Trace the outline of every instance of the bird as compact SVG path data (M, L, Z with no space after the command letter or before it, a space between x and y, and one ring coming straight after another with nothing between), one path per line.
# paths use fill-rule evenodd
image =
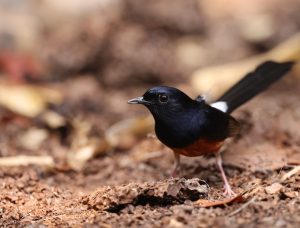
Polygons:
M193 99L177 88L166 86L157 86L149 89L140 97L135 98L128 101L129 104L142 104L149 110L154 119L155 125L154 129L157 137L160 141L174 152L174 162L173 175L175 175L180 165L180 155L194 157L212 154L216 155L216 162L221 174L224 184L224 195L229 197L236 195L229 183L223 168L221 155L226 139L236 136L239 133L240 123L230 114L236 109L260 93L266 90L273 83L283 77L286 73L290 71L294 63L291 61L281 63L269 60L262 63L251 72L247 74L214 102L209 104L202 95Z

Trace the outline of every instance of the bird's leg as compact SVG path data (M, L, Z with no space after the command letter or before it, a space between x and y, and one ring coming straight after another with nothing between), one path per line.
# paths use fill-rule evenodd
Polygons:
M224 186L225 190L224 195L230 196L234 196L236 195L233 190L232 190L230 185L228 181L222 165L222 159L221 154L219 151L216 155L216 159L218 167L220 170L222 178L224 182Z
M171 174L171 177L176 177L178 169L180 168L180 154L179 154L175 152L174 153L174 163Z

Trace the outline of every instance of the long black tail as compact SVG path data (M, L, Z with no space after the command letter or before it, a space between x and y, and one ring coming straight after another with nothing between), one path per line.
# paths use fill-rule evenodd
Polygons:
M292 67L295 62L287 62L279 63L272 61L266 61L257 67L254 71L249 73L237 83L218 99L218 101L223 101L227 103L228 108L227 112L230 113L238 107L246 102L258 94L263 91L270 85L285 75Z

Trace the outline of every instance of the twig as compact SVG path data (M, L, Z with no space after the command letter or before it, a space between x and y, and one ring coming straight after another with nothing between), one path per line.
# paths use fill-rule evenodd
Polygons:
M163 154L163 152L161 151L153 151L155 152L150 152L144 155L142 159L140 160L145 161L152 159L158 158L162 156Z
M282 176L281 181L284 181L291 177L299 172L300 172L300 165L296 166L290 171Z
M228 215L230 217L238 213L247 207L256 200L256 196L253 197L253 198L244 204L239 208Z
M37 165L50 167L54 167L55 165L53 158L50 156L33 156L21 155L17 155L19 156L4 157L0 158L0 167L7 166L18 166Z

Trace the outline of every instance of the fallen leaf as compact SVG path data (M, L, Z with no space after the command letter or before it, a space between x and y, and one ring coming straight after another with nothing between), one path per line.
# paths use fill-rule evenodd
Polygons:
M29 85L17 85L5 84L1 83L0 86L0 105L13 112L27 117L34 117L44 111L49 103L54 103L56 104L62 102L62 97L60 93L56 90L50 89L44 87Z
M112 148L108 141L104 138L92 137L89 135L92 129L92 123L88 121L83 120L80 118L75 118L70 122L73 128L73 132L70 138L71 142L71 148L67 154L67 162L70 167L75 170L80 170L83 168L87 161L99 154L103 153Z
M23 148L31 150L35 150L39 148L44 141L48 138L48 132L44 129L31 128L21 136L18 140L18 142L19 146L23 147Z
M67 156L67 160L70 167L76 170L81 170L84 166L87 161L96 156L111 149L116 148L120 148L124 149L129 148L135 143L137 138L147 135L153 127L153 120L151 116L141 118L129 119L122 120L113 125L105 132L105 136L102 138L91 138L89 134L92 128L92 124L88 121L84 121L81 119L74 119L71 123L74 129L71 139L71 149Z
M112 147L124 146L125 144L126 148L130 148L135 141L134 139L140 137L147 135L153 128L153 123L154 125L153 119L151 116L147 116L147 117L128 119L123 120L113 125L106 131L105 136L105 137Z
M238 195L232 198L219 200L209 200L203 199L197 200L194 204L205 208L207 207L211 207L222 206L229 205L235 203L240 203L245 201L245 199L242 195Z
M55 129L65 126L66 126L67 122L67 121L64 117L57 113L56 112L47 110L47 111L41 114L40 119L46 123L50 128Z
M209 90L209 95L213 100L221 95L244 76L262 62L267 60L284 61L300 61L300 32L286 41L280 44L276 47L268 52L264 54L259 55L240 61L232 63L221 65L208 67L200 69L194 72L191 77L191 84L197 94L206 94ZM299 72L300 66L295 66L293 70L296 72Z
M106 151L110 148L109 144L104 140L92 140L91 139L90 144L71 150L72 151L67 154L67 161L69 166L73 169L78 171L82 169L86 163L87 161L91 159L97 155Z

